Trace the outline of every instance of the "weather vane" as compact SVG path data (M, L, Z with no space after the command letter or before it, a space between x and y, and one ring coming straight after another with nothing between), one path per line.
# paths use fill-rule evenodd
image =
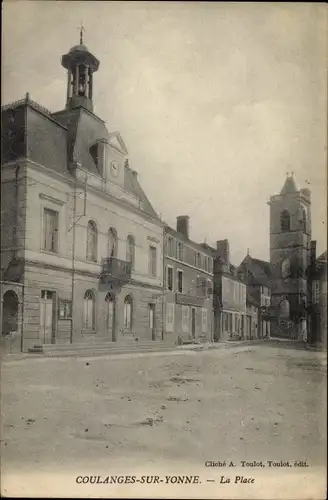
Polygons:
M84 44L83 43L83 32L85 32L85 27L84 29L83 24L81 21L81 24L79 28L80 32L80 45Z

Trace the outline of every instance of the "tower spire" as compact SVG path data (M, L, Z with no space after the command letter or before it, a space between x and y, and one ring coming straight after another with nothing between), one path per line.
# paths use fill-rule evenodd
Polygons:
M83 32L85 32L85 27L84 29L83 24L81 21L80 32L80 45L84 44L83 43Z

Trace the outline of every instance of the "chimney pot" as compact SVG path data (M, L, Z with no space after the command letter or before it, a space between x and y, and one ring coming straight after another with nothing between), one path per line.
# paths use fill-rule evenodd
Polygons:
M177 232L183 235L188 239L189 239L189 216L186 215L182 215L177 217Z
M229 243L228 239L223 239L225 240L221 240L217 241L217 254L220 258L224 260L228 267L229 267L230 261L230 256Z

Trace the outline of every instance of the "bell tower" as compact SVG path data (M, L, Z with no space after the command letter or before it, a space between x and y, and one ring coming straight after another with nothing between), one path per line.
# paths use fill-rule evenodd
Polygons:
M278 312L286 321L281 324L290 324L284 331L280 330L280 335L300 338L304 331L307 319L306 308L308 296L307 278L310 261L311 235L311 194L309 189L297 189L293 174L288 173L280 195L270 196L270 262L272 270L272 304ZM288 311L288 318L281 310Z
M80 34L80 44L71 48L68 53L62 56L62 65L67 71L67 95L66 108L70 109L81 106L92 112L93 112L93 103L92 99L93 95L93 73L99 69L99 62L95 56L91 54L87 48L83 43L83 27L81 27Z

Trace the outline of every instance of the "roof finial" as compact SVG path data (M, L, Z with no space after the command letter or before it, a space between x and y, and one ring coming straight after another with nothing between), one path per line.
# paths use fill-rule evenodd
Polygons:
M251 249L247 248L247 256L251 255L250 254L250 250Z
M80 32L80 45L84 44L83 43L83 33L85 30L83 26L83 24L81 21Z
M290 177L289 176L289 172L287 170L286 174L286 178Z
M294 175L294 172L291 172L291 176L293 179Z

